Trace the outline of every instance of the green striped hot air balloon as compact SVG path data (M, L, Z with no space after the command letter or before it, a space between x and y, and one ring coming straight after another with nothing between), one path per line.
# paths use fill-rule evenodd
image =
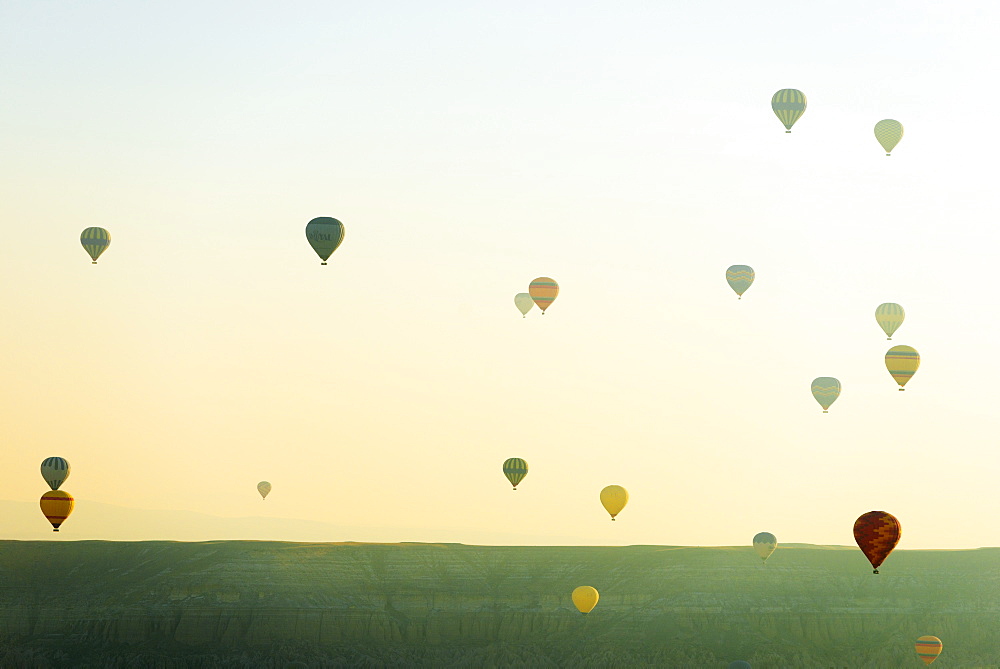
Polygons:
M903 137L904 132L902 124L896 120L888 119L880 120L875 126L874 131L877 140L886 152L886 156L891 155L891 152Z
M841 385L838 379L831 377L819 377L814 379L811 385L811 391L813 396L823 409L823 413L828 413L828 409L836 400L839 396L841 391Z
M528 466L525 460L520 458L508 458L503 465L503 472L512 485L515 491L518 485L528 473Z
M726 280L730 286L738 296L740 300L742 295L753 283L755 276L754 270L751 267L743 265L733 265L728 268L726 272Z
M883 303L876 308L875 316L878 324L887 335L887 340L891 340L894 333L902 324L905 318L905 311L901 305L894 303Z
M110 234L106 229L99 227L89 227L82 232L80 240L84 248L92 259L92 264L96 264L99 257L108 247L110 243Z
M343 241L345 232L344 225L337 219L330 217L319 217L311 220L306 227L306 233L307 239L314 250L321 259L321 265L327 265L327 260Z
M807 100L805 95L801 91L794 89L783 89L778 91L773 95L771 103L774 112L786 129L786 133L790 133L792 127L796 122L805 112L807 105Z

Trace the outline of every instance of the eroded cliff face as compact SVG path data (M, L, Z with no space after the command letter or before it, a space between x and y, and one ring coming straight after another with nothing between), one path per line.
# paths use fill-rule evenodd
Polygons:
M922 634L936 634L946 642L941 666L1000 666L1000 550L895 552L876 577L858 550L782 546L764 566L749 549L637 547L484 547L408 544L388 545L221 542L206 543L0 542L0 635L8 647L93 649L154 648L164 657L200 656L222 658L253 652L263 665L280 648L295 647L318 666L355 652L377 664L462 662L530 664L609 666L628 659L627 666L722 666L734 659L756 660L754 666L914 666L913 640ZM602 597L594 612L584 618L572 606L568 593L581 584L596 586Z

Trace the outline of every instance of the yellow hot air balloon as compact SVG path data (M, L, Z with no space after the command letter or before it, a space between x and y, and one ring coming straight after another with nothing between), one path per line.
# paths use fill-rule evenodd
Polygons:
M599 598L599 594L597 590L590 586L579 586L572 591L572 601L581 613L585 615L592 611L597 605Z
M805 95L801 91L794 89L783 89L776 92L772 98L772 109L786 129L786 133L790 133L792 127L795 123L805 112L807 105L807 100Z
M884 303L878 306L875 314L877 323L887 335L887 340L891 340L894 333L902 324L905 318L905 311L901 305L894 303Z
M899 385L899 390L903 391L906 384L919 368L920 362L920 357L917 351L913 347L899 345L893 347L885 354L885 363L889 372Z
M559 294L559 287L556 281L548 277L539 277L532 281L529 286L529 294L534 302L544 314L547 308L549 307Z
M522 315L522 317L526 317L526 315L534 306L534 301L529 293L517 293L514 299L515 305Z
M934 662L943 650L943 643L938 637L931 635L926 635L918 638L915 644L915 649L919 657L928 665Z
M262 500L266 498L272 488L271 484L266 481L260 481L257 486L258 491L262 498Z
M611 516L613 522L616 516L620 513L627 503L629 499L628 492L622 486L616 485L611 485L604 488L600 494L600 499L603 506Z
M888 119L880 120L875 126L874 131L877 140L886 152L886 156L891 155L891 152L903 137L904 132L902 124L896 120Z
M92 264L97 264L98 257L105 251L110 244L110 234L106 229L98 227L89 227L82 232L81 237L81 243L92 259Z
M61 524L67 519L74 509L75 501L73 497L67 492L60 490L51 490L42 495L40 502L40 507L43 514L52 525L54 532L58 532Z

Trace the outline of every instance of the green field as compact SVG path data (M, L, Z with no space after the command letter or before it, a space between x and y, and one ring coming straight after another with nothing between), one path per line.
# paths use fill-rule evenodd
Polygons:
M30 542L0 541L0 666L203 667L216 666L408 666L723 667L740 658L756 667L923 667L912 646L922 633L940 636L945 648L934 667L1000 667L1000 549L894 552L876 576L857 548L782 545L764 566L750 548L631 547L490 547L432 544L309 544L266 542ZM582 617L572 606L569 593L578 585L596 586L602 598L592 614Z

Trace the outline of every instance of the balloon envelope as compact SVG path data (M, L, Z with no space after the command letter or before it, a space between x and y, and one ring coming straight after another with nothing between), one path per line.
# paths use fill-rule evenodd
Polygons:
M898 384L901 390L912 377L918 369L920 364L920 357L918 353L914 348L902 345L893 347L885 354L885 362L887 369Z
M744 661L740 661L736 661L732 662L728 665L728 669L753 669L749 662Z
M70 473L70 465L66 460L60 457L48 457L41 464L41 474L43 478L52 490L57 490L68 477Z
M935 661L943 649L943 643L938 637L930 635L926 635L918 638L915 644L915 649L919 657L928 665Z
M875 573L879 573L878 568L897 545L901 536L901 527L899 521L889 513L882 511L870 511L859 517L854 524L854 535L857 543L872 565Z
M515 490L520 481L524 479L528 472L528 466L525 460L520 458L510 458L505 461L503 465L503 473L510 482Z
M841 385L838 379L831 377L819 377L814 379L811 385L811 390L812 394L816 400L821 406L824 413L827 413L829 408L839 396L841 391Z
M878 325L883 329L887 336L888 340L891 340L893 334L901 325L905 318L905 313L903 307L895 303L884 303L877 307L875 314Z
M783 89L776 92L772 97L771 105L774 112L785 127L787 133L790 133L792 127L795 123L805 112L807 105L807 100L805 95L801 91L794 89Z
M548 277L539 277L532 281L529 286L529 295L537 306L542 310L543 314L556 298L559 292L559 287L556 281Z
M99 256L106 250L110 243L110 234L106 229L98 227L89 227L84 230L81 235L81 243L92 259L92 264L96 264Z
M514 301L517 308L523 316L534 307L534 301L529 293L519 293L515 295Z
M59 527L69 516L72 512L75 504L75 500L69 493L59 490L54 490L44 493L40 500L40 507L43 514L53 527L53 531L59 531Z
M586 614L593 610L597 604L599 599L599 594L596 589L590 586L581 586L574 589L572 593L572 600L574 604L582 614Z
M258 491L263 499L266 499L266 496L270 493L272 487L270 483L266 481L260 481L257 486Z
M307 239L314 250L322 260L322 265L326 265L329 257L342 243L345 233L344 226L339 220L329 217L319 217L311 220L306 227L306 233Z
M902 124L896 120L888 119L879 121L875 126L874 131L877 140L886 152L887 157L902 138L904 133Z
M777 546L776 536L768 532L761 532L754 536L752 541L754 549L762 560L766 561L769 556L773 553Z
M616 515L621 512L627 503L629 498L628 492L622 487L618 485L611 485L606 487L601 491L600 496L601 503L614 520Z
M733 265L728 268L726 272L726 279L730 286L741 299L742 294L751 286L754 280L755 276L754 270L750 267L745 265Z

